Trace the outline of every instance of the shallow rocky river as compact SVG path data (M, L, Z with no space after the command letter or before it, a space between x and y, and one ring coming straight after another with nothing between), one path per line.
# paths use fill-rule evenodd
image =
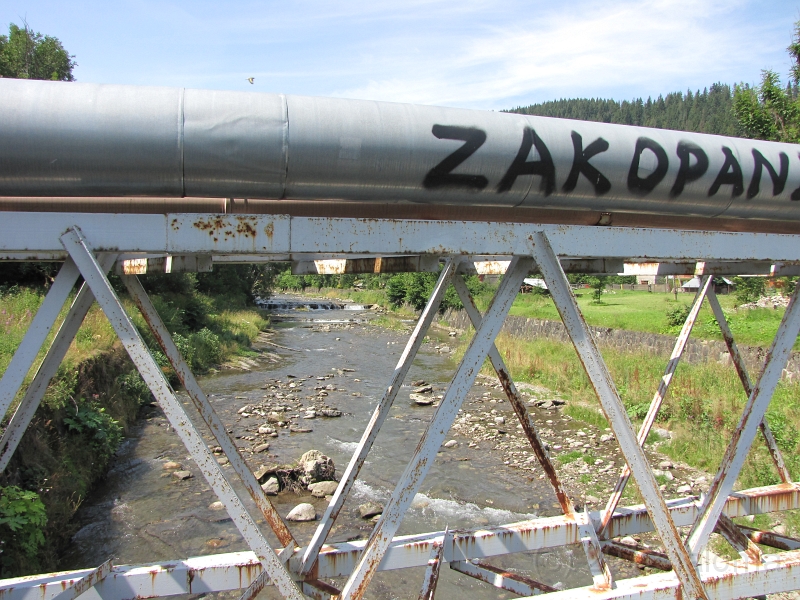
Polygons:
M257 359L236 363L200 382L253 471L296 462L306 451L315 449L333 459L338 473L345 467L404 347L409 331L386 329L370 324L375 312L363 309L295 310L278 302L274 309L274 332L262 335L255 347L262 352ZM78 530L61 566L66 569L93 567L113 557L115 564L137 564L248 549L158 407L153 406L123 445L106 480L82 505L77 517ZM399 534L507 523L560 513L555 497L531 452L509 404L495 380L480 375L402 525ZM419 353L328 541L335 542L368 537L374 522L360 517L359 505L386 502L435 409L412 401L409 395L424 382L431 386L430 401L443 394L456 365L452 355L453 340L446 331L433 331ZM546 390L527 385L525 394L553 456L565 456L560 470L577 504L600 509L621 465L614 440L606 430L582 426L561 414L560 400ZM545 553L508 556L490 560L489 564L526 573L549 585L570 587L592 583L582 549L575 547ZM417 598L424 568L378 573L370 587L368 598ZM511 598L515 596L444 568L437 589L437 598ZM328 500L285 489L272 499L284 517L299 503L310 502L321 518ZM670 496L680 484L701 490L703 479L663 463L665 487ZM301 545L310 539L318 521L288 524ZM626 578L639 572L635 566L615 559L608 559L615 574ZM263 598L278 597L270 588L261 593Z

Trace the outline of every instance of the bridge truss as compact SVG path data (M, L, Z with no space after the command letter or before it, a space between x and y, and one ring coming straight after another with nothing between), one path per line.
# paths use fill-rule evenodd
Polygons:
M427 566L418 597L433 598L440 569L446 567L523 597L544 594L551 598L737 598L800 589L800 540L736 525L731 518L800 508L800 487L793 481L764 417L800 328L800 304L793 295L759 376L751 379L711 285L713 275L781 273L800 274L800 235L478 222L296 217L281 215L166 214L162 215L38 213L4 213L0 226L0 259L65 261L0 383L0 416L9 410L39 352L47 344L46 355L0 439L0 469L5 469L91 304L97 301L162 409L251 550L140 566L114 565L0 581L0 599L140 598L240 590L243 598L252 598L266 585L274 585L285 598L367 598L375 571ZM189 270L207 269L212 262L292 261L299 272L321 259L397 263L440 272L438 282L413 331L369 423L310 542L301 547L244 462L134 274L151 264ZM545 280L626 464L604 511L577 511L494 343L524 277L534 270ZM555 491L563 514L495 527L395 535L485 360L489 358L535 455ZM692 263L703 281L640 430L634 431L607 367L570 289L565 271L619 273L623 262ZM707 300L720 326L732 360L749 399L707 495L665 499L643 449L703 302ZM335 544L325 542L450 284L461 298L476 330L438 408L412 453L406 468L368 539ZM554 549L571 543L583 547L594 584L561 591L526 576L497 569L481 560L505 554ZM106 277L115 264L127 289L184 386L201 419L195 422L179 402ZM509 261L505 275L485 315L476 310L460 275L482 260ZM733 491L751 444L766 443L782 483L770 487ZM720 534L740 553L740 559L711 564L697 562L713 531ZM607 554L647 565L659 572L615 581L604 558ZM623 544L614 538L654 531L663 546L663 553ZM619 508L624 488L631 477L645 504ZM84 282L50 344L45 343L80 276ZM234 471L223 470L202 436L209 431ZM279 544L270 544L261 522L267 523ZM324 581L346 576L341 590Z

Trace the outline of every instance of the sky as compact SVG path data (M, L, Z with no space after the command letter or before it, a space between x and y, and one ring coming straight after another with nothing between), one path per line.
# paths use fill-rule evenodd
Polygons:
M586 97L628 99L704 88L714 83L758 83L762 69L776 70L785 82L791 65L786 50L800 14L800 0L542 0L490 2L485 0L317 1L248 2L156 0L74 1L0 0L0 26L5 32L11 22L59 38L78 63L73 75L80 82L169 86L341 97L498 110L561 98Z

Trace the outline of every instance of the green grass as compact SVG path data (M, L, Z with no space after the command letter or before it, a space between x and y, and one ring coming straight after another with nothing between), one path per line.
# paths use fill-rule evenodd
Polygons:
M557 458L560 464L564 465L568 464L577 460L583 456L582 450L575 450L559 455Z
M615 290L604 293L602 303L592 302L590 291L581 289L575 292L578 304L587 322L592 326L675 335L680 331L680 327L671 327L667 322L666 312L677 304L674 295L641 291ZM738 344L768 346L772 341L785 310L762 309L738 310L734 309L735 297L731 295L719 295L719 299ZM509 314L530 318L553 320L561 320L550 296L531 294L518 294ZM697 338L722 340L721 334L708 304L704 302L692 335ZM680 294L677 303L690 304L694 297L690 294ZM794 349L800 349L799 341Z
M740 416L746 397L732 367L714 363L698 365L681 364L676 372L670 390L657 419L658 426L671 430L672 439L661 444L659 449L670 457L707 471L715 472ZM548 340L527 341L501 334L498 338L497 345L514 379L540 384L559 393L566 401L565 413L577 420L600 427L606 427L607 423L598 409L598 401L571 344ZM603 356L616 384L622 400L636 424L643 415L639 408L649 403L663 374L665 359L653 356L633 354L604 349ZM794 477L800 474L800 385L782 380L777 387L767 414L768 421ZM778 478L762 441L756 439L739 480L741 486L750 487L778 483ZM579 457L571 452L557 457L564 464Z

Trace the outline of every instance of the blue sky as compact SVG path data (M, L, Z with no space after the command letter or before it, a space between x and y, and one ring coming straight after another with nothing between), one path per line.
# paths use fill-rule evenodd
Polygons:
M6 32L8 23L26 20L32 29L58 37L77 59L76 79L85 82L173 86L345 97L499 110L562 97L610 97L621 99L705 87L717 81L757 83L762 68L776 69L785 80L790 64L785 48L790 43L794 22L800 18L800 0L692 0L546 1L422 0L353 2L287 1L244 2L155 0L77 1L1 0L0 24ZM245 79L256 77L252 86Z

